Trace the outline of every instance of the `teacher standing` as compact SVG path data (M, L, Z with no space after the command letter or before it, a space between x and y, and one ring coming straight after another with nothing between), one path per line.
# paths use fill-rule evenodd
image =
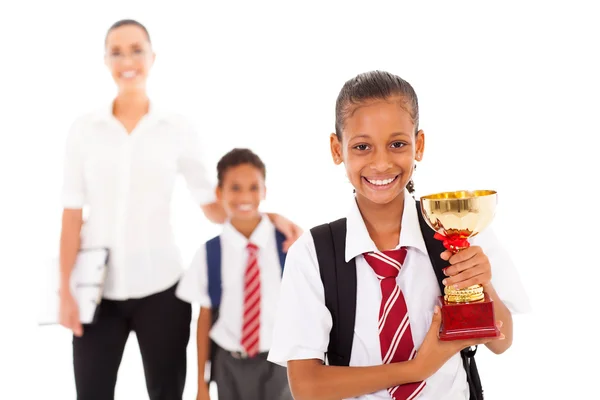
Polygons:
M78 400L113 399L119 365L130 331L135 332L142 357L148 393L151 400L182 399L186 375L186 350L190 333L191 306L175 297L174 291L183 270L180 254L175 244L170 221L170 203L177 174L182 174L192 195L208 219L215 223L224 223L225 211L215 202L214 188L207 178L207 172L200 156L198 138L186 120L180 116L157 109L146 93L146 80L155 58L148 32L142 24L133 20L123 20L114 24L108 31L105 42L105 61L118 88L117 97L104 109L84 115L75 121L68 135L62 196L64 206L60 248L61 291L60 323L73 331L73 358L77 396ZM69 288L70 275L79 249L107 246L110 252L109 266L97 322L81 326L76 302ZM284 217L271 213L270 218L287 237L286 248L300 235L300 229ZM82 212L84 206L90 209L84 224Z

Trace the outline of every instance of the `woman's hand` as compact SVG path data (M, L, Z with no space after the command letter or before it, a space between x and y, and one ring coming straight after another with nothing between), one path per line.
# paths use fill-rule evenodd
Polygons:
M268 215L271 221L275 226L286 238L283 244L283 251L287 252L289 248L303 233L302 229L291 221L279 214L269 213Z
M80 337L83 335L83 329L79 317L79 312L78 305L75 299L72 295L70 291L66 290L67 291L61 291L60 298L59 321L61 325L71 330L75 336Z

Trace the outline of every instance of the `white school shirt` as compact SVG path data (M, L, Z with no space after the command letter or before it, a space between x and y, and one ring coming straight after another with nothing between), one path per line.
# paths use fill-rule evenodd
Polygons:
M285 366L288 360L311 359L323 359L328 347L332 318L324 303L324 291L320 276L314 243L310 232L305 232L290 248L287 256L280 299L273 336L273 343L268 357L269 361ZM358 207L354 199L347 217L347 228L345 258L347 262L356 256L357 286L357 299L356 316L350 366L369 366L382 365L378 331L378 320L381 298L380 282L362 254L377 249L367 230ZM430 327L436 300L440 293L438 282L429 259L418 221L418 216L414 200L406 191L400 238L398 248L407 246L407 257L396 280L406 299L414 345L418 349ZM512 312L521 312L528 309L528 299L508 254L500 246L491 229L486 230L470 240L471 244L481 246L492 266L492 282L499 296ZM469 397L465 372L459 352L426 380L427 383L418 400L463 400ZM362 400L391 399L386 389L357 398Z
M267 216L263 216L262 220L248 239L233 227L230 223L226 222L220 236L222 257L221 262L222 290L221 303L219 307L219 317L210 332L210 337L222 348L229 351L242 351L241 340L243 309L244 280L248 257L248 251L246 247L250 242L258 246L258 263L260 270L260 279L261 289L259 347L260 352L267 352L271 345L275 313L280 290L282 268L277 247L275 235L275 228ZM186 272L177 287L176 294L180 299L192 303L196 303L205 308L211 308L211 300L208 291L206 249L204 244L197 251L191 265Z
M142 118L130 135L113 115L111 106L85 115L75 121L68 134L65 158L62 204L64 208L73 209L87 208L89 213L81 232L81 248L106 247L110 248L109 263L103 296L108 299L120 300L142 297L162 291L175 284L183 271L180 253L175 244L171 224L171 199L177 175L182 174L196 202L200 205L214 202L214 185L208 180L197 135L184 118L178 115L158 111L151 105L149 113Z

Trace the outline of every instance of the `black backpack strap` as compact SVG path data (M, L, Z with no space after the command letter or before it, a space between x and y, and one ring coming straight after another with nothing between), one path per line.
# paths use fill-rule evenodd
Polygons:
M344 366L349 366L353 341L356 310L356 293L357 287L356 266L354 258L347 263L345 261L346 219L344 218L328 224L321 225L311 229L325 295L325 303L332 317L333 322L326 356L329 365Z
M461 351L461 355L463 363L467 376L467 381L469 385L470 395L470 400L483 400L483 390L475 359L475 354L477 349L477 345L472 348L468 348Z
M427 251L437 279L441 294L444 295L444 285L442 282L446 277L443 271L443 269L449 266L449 262L441 259L440 255L446 250L441 241L434 238L435 231L428 225L423 216L419 201L416 201L417 210L418 214L420 227Z
M435 233L425 220L422 213L420 202L416 200L417 215L418 213L420 227L430 260L437 278L441 294L444 295L444 286L442 282L445 277L443 269L449 266L449 262L441 259L440 254L446 250L441 241L434 238ZM470 400L483 400L483 391L480 378L474 356L477 350L477 345L473 348L469 348L461 350L461 356L466 373L470 391Z

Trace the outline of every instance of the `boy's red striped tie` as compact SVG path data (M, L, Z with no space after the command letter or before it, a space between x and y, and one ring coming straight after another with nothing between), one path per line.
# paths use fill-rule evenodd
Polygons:
M396 280L406 256L406 247L397 250L367 253L363 255L379 279L382 295L382 300L380 308L378 326L382 359L384 364L406 361L412 359L416 355L409 320L408 312L403 294L397 284ZM421 381L388 388L388 391L394 400L412 400L417 398L425 386L425 381Z
M247 246L248 252L248 260L245 275L243 316L241 345L250 358L254 356L259 352L260 313L261 292L260 277L260 270L258 264L258 247L250 242Z

